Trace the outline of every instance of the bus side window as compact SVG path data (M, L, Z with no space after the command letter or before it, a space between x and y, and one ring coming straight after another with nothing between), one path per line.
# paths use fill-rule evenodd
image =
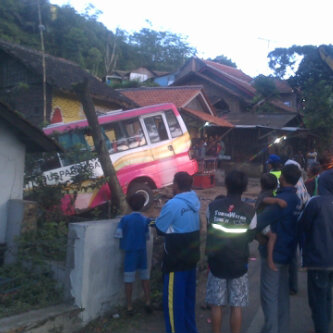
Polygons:
M127 141L124 135L120 125L117 121L116 123L114 123L104 124L103 127L105 135L108 139L110 143L110 146L108 147L109 151L110 154L115 153L128 149L127 145Z
M91 148L86 140L83 130L77 130L79 129L62 134L58 136L58 141L60 145L64 148L65 152L60 154L60 157L62 161L63 166L66 166L80 162L86 161L92 158Z
M148 133L151 143L156 143L168 139L168 135L161 115L156 115L156 116L144 118L144 120Z
M174 138L182 135L183 134L180 126L175 115L174 114L172 110L169 110L165 112L166 118L172 138Z
M146 145L146 140L142 130L141 125L138 118L133 119L129 120L123 122L123 123L128 140L129 149L130 148L135 148L141 146Z

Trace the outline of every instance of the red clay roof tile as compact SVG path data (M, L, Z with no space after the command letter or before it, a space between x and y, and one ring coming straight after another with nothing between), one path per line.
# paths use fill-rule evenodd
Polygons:
M173 103L179 108L185 106L192 99L203 90L201 86L182 86L180 87L160 87L146 88L124 89L117 90L122 94L129 98L141 106L144 106L169 102Z

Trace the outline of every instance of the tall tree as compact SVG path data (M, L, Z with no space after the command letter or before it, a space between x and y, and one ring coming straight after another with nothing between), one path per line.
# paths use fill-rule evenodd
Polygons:
M89 83L87 79L85 81L76 85L74 89L78 97L82 104L84 112L88 121L89 125L91 129L93 140L96 152L102 168L103 172L111 191L111 197L113 206L118 210L120 214L126 213L128 209L124 194L122 190L117 177L116 172L112 164L106 144L103 136L102 131L99 125L97 116L93 102L91 97L88 91L88 87Z
M98 21L100 12L92 6L88 6L84 14L80 14L68 5L60 6L50 4L49 0L40 0L42 22L45 27L44 36L46 53L73 61L101 77L117 65L116 69L130 70L136 67L145 66L152 70L173 71L182 65L186 59L196 53L195 48L191 47L184 36L164 31L155 31L151 29L143 29L130 35L126 31L118 29L115 34ZM33 48L40 49L38 14L36 0L0 0L0 34L1 38ZM112 60L110 66L110 55Z
M269 102L274 98L278 97L279 93L276 87L275 80L272 76L259 75L253 79L253 85L256 90L256 95L253 99L253 110L261 112L273 112L275 108Z
M214 59L210 58L208 60L215 62L232 67L237 68L236 62L235 64L230 58L229 58L223 55L218 55L220 56L216 56Z
M333 134L332 130L333 124L333 72L325 61L320 57L320 48L323 48L328 55L333 56L333 45L323 45L320 47L309 45L305 46L293 46L289 48L282 48L276 49L269 54L269 65L279 77L284 77L289 73L294 73L288 80L291 86L300 92L299 101L301 103L304 114L304 121L307 127L313 130L321 139L322 149L332 145Z
M141 65L154 70L165 70L167 71L174 70L179 66L183 64L187 58L195 55L197 51L187 43L186 38L180 35L165 31L156 31L148 28L144 28L137 32L133 33L129 38L130 45L132 45L139 56L138 60L140 61Z

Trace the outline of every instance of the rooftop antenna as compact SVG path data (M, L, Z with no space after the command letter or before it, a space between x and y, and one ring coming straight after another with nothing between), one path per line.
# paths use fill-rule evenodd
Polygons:
M43 81L43 117L44 125L46 122L46 72L45 59L45 55L44 40L43 31L45 30L45 26L42 24L42 20L40 4L40 0L37 0L38 13L39 23L40 38L41 42L42 60Z
M261 40L267 42L267 49L269 49L271 41L270 39L262 38L263 37L259 37L256 39Z
M256 39L263 41L267 43L267 47L268 51L270 49L270 45L273 41L273 43L278 43L278 41L273 40L266 38L259 37Z

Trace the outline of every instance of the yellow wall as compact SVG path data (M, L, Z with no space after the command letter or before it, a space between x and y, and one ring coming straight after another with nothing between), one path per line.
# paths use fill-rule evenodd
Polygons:
M62 96L60 96L54 95L52 101L52 111L58 108L62 111L63 120L65 123L83 119L85 118L82 109L81 103L77 100L70 98Z
M63 122L66 123L79 120L85 119L85 117L81 103L76 99L63 95L55 94L52 99L52 113L57 107L61 110L63 118ZM96 106L95 104L96 111L100 111L104 112L111 111L111 109L97 104Z

